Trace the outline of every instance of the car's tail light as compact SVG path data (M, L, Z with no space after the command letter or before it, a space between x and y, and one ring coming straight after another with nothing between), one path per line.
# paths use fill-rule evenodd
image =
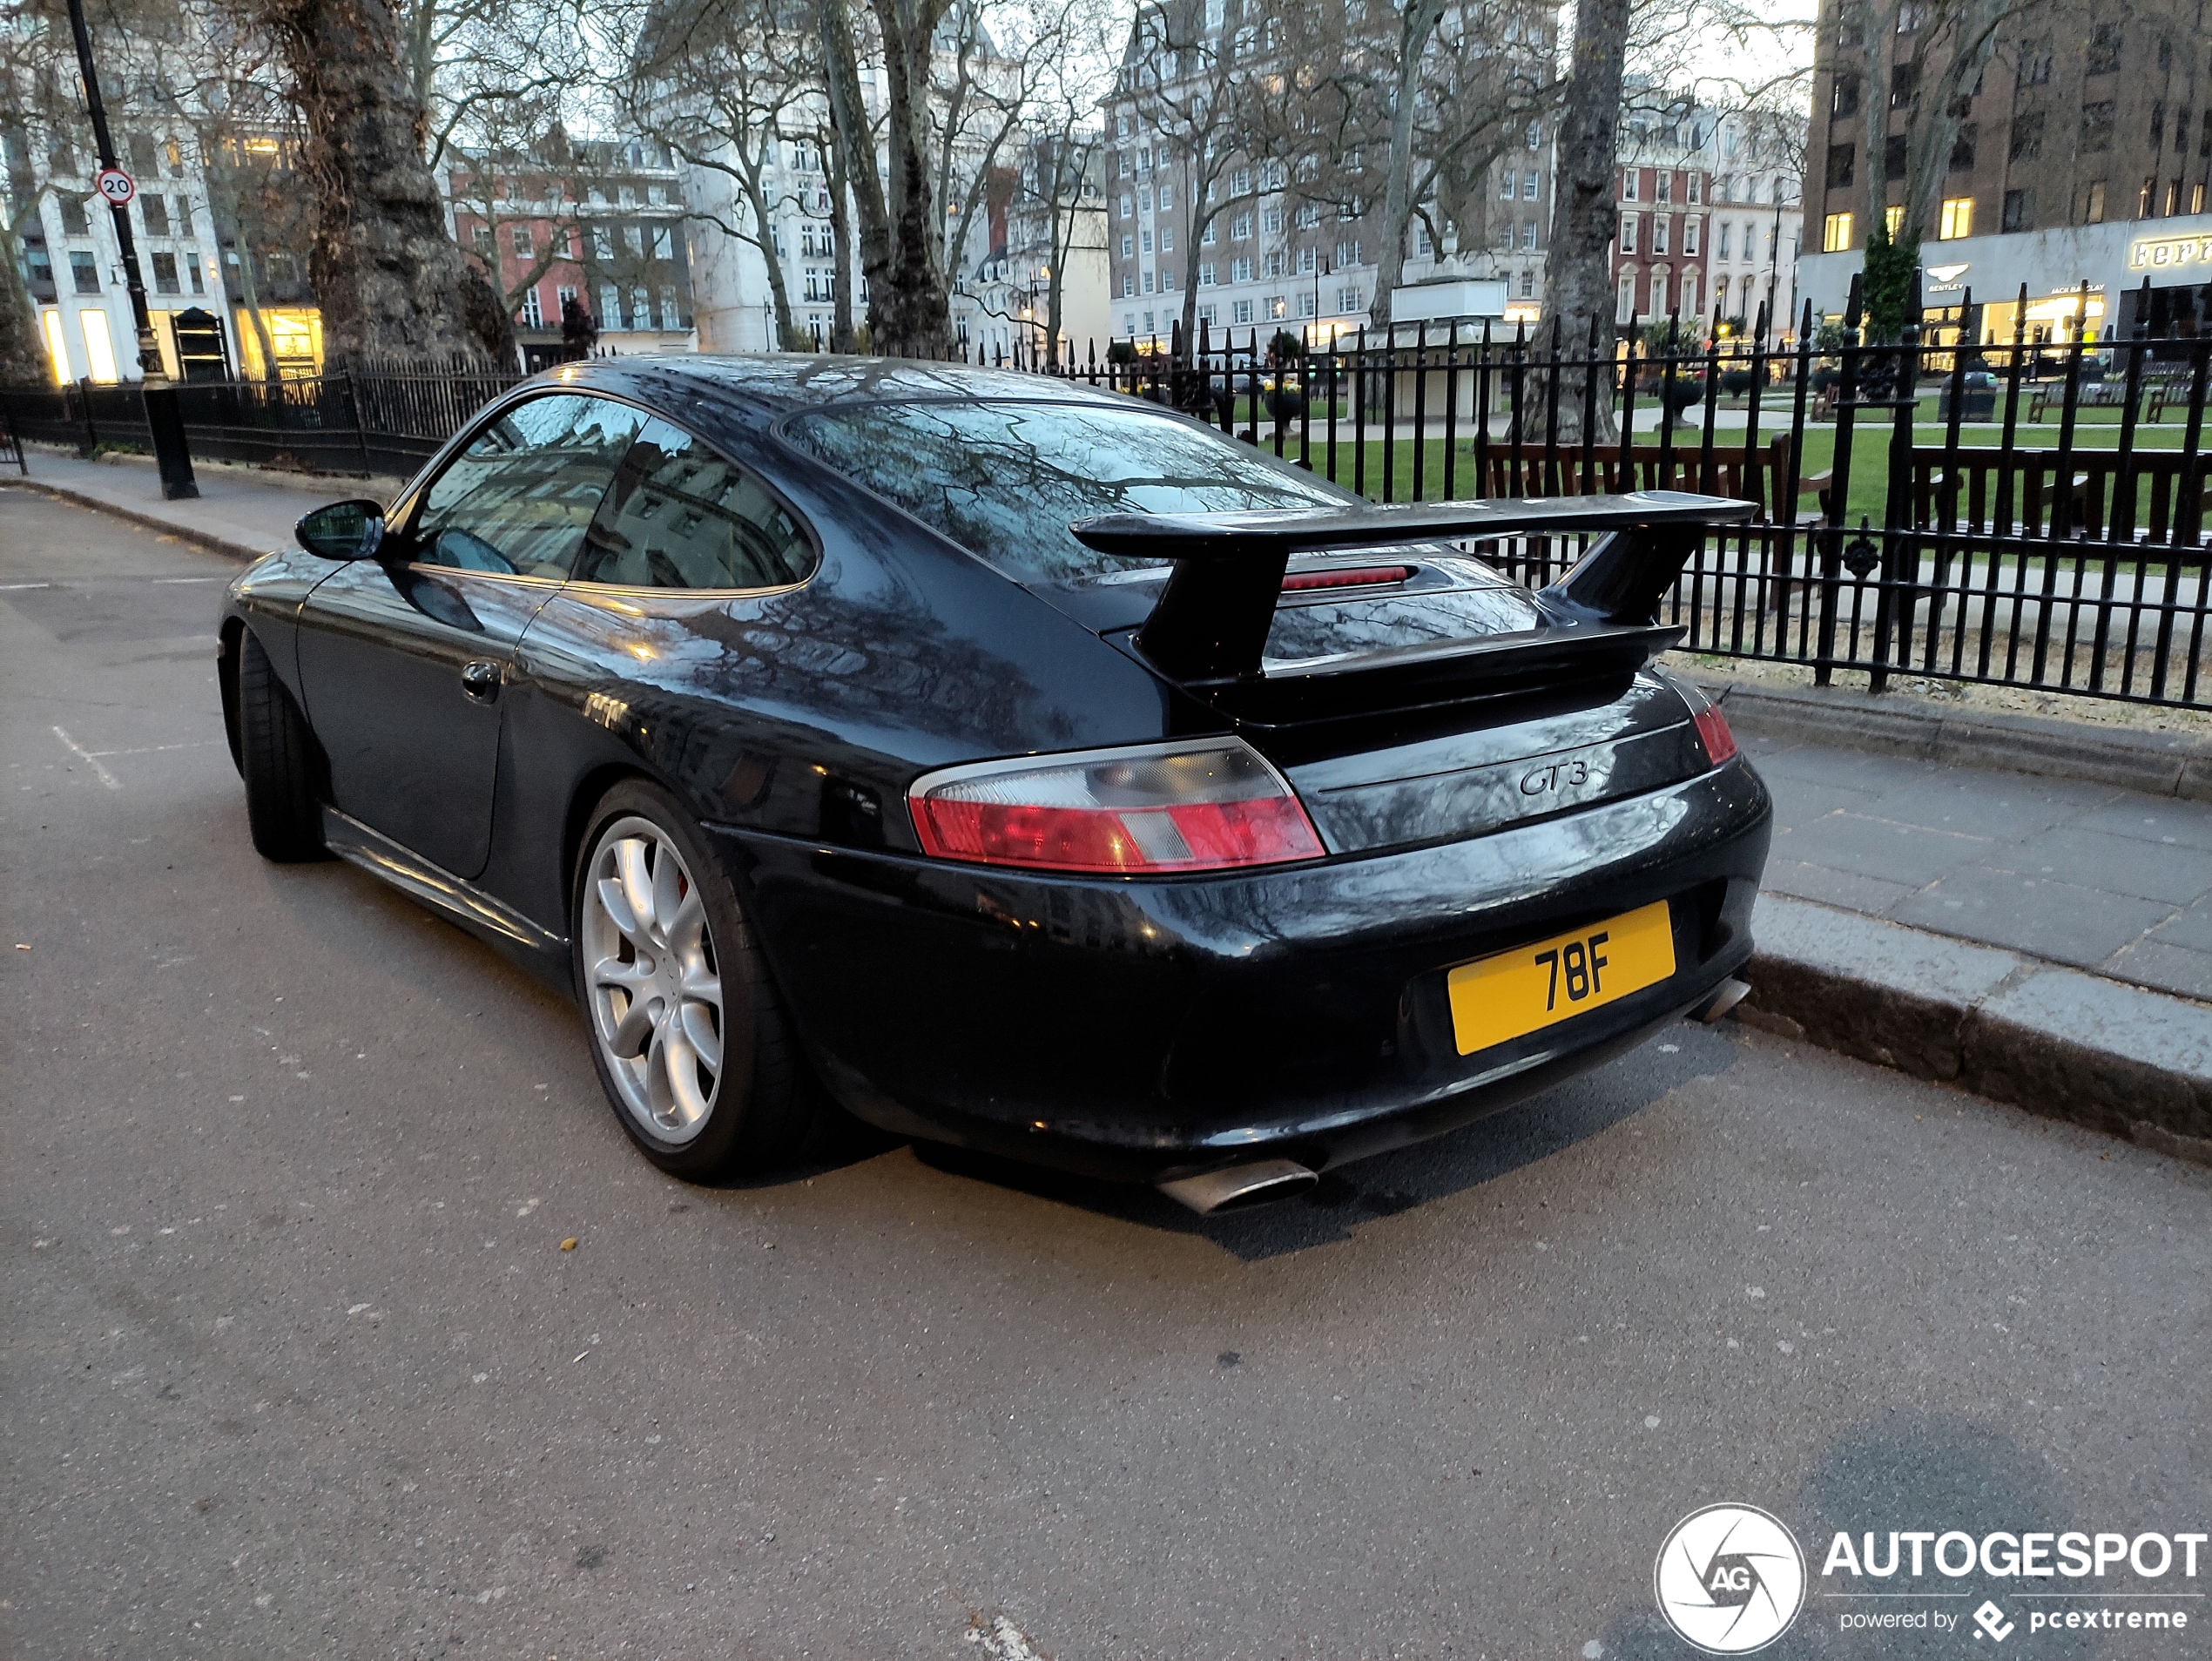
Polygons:
M1737 754L1738 747L1724 715L1697 686L1686 681L1678 680L1675 683L1689 706L1698 739L1711 766L1717 767Z
M1298 798L1274 769L1242 742L1234 739L1162 745L962 766L923 777L909 790L909 807L924 852L936 858L1057 871L1143 875L1258 866L1320 858L1325 850Z
M1737 746L1729 725L1719 708L1710 706L1695 715L1695 722L1699 737L1711 766L1717 766L1737 753Z

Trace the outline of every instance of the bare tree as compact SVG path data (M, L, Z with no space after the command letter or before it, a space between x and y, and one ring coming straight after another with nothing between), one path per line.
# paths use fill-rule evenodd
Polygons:
M1223 213L1256 202L1272 162L1271 151L1281 129L1277 124L1293 106L1282 97L1282 85L1263 86L1267 71L1260 58L1266 28L1247 0L1219 0L1218 19L1208 17L1209 0L1168 0L1139 10L1123 59L1118 90L1132 104L1140 135L1153 138L1157 152L1166 156L1160 188L1177 192L1173 211L1184 236L1180 334L1186 343L1195 340L1200 258L1211 229Z
M811 35L790 27L786 9L769 0L697 0L658 16L642 45L623 106L637 129L663 140L688 165L725 180L731 192L728 207L694 201L686 217L711 226L725 237L758 250L765 271L779 344L786 350L801 349L811 339L796 323L773 227L774 213L792 199L779 184L778 150L789 136L810 146L818 141L814 105L823 94Z
M870 0L880 33L886 117L883 145L888 248L882 281L870 280L870 324L876 349L891 355L940 358L950 355L954 345L939 204L931 163L933 61L937 31L950 8L950 0Z
M327 355L341 362L376 354L430 354L483 353L502 362L514 360L513 332L504 307L448 235L442 203L421 148L427 118L420 95L401 64L400 17L387 0L258 0L258 17L278 43L305 125L304 170L314 193L316 218L308 253L310 271L321 310Z

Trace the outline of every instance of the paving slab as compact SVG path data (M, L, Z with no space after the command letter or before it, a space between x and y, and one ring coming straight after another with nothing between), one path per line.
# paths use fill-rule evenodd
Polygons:
M2058 962L2091 968L2112 956L2172 915L2171 906L2053 879L1978 867L1949 874L1890 908L1888 915L1895 921L2020 950Z
M1982 839L1839 811L1777 835L1773 847L1776 855L1919 888L1982 855L1989 845Z
M2181 846L2148 846L2136 839L2070 826L2035 836L2009 850L2003 857L2023 874L2056 877L2116 894L2184 906L2212 891L2212 851Z
M2105 976L2212 1004L2212 953L2171 943L2154 934L2128 946L2097 968Z

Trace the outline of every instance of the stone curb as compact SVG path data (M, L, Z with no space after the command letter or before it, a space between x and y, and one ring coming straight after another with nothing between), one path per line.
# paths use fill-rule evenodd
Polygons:
M1700 675L1692 676L1723 706L1731 725L1753 735L1909 757L1917 760L2074 780L2195 800L2212 800L2212 741L2185 735L1995 713L1955 714L1930 711L1846 689L1814 691L1764 686Z
M1737 1012L1750 1025L2121 1138L2174 1158L2212 1167L2212 1008L2054 966L2035 959L1769 893L1757 900L1753 928L1758 945L1745 976L1753 988Z
M126 507L89 494L32 477L0 478L0 488L28 490L124 520L148 530L174 537L212 552L248 563L259 559L268 550L244 544L151 513Z

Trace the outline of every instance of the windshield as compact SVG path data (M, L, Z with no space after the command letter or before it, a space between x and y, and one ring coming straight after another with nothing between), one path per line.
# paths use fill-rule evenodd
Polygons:
M1000 567L1062 581L1157 563L1103 555L1083 546L1068 531L1069 523L1110 513L1199 512L1341 504L1359 499L1304 471L1190 421L1141 405L931 402L836 406L800 416L786 429L793 440L841 472Z

